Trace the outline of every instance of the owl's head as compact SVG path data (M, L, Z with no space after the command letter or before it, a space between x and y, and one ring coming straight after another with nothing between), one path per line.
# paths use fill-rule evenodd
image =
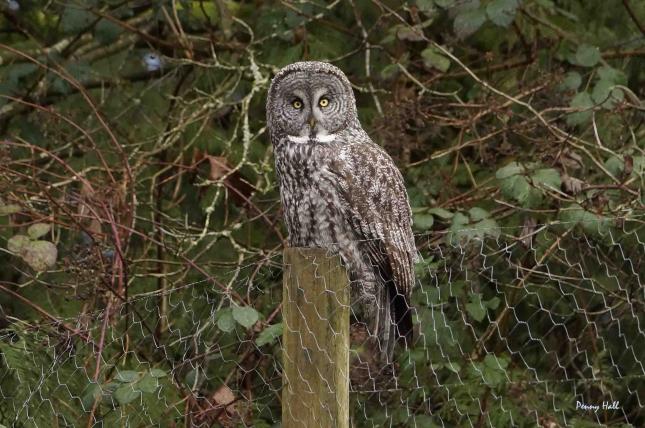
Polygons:
M282 68L273 79L268 93L267 104L267 124L272 135L276 137L284 136L307 137L318 138L331 135L357 123L357 118L355 100L349 80L341 70L330 64L322 62L308 61L294 63Z

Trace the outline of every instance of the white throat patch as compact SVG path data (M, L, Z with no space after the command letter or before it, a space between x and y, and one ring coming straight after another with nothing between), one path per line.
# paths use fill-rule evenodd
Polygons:
M311 140L315 142L324 143L329 143L334 141L336 137L336 134L326 134L324 135L318 135L312 138L308 136L296 136L288 135L287 137L289 141L300 144L307 143Z

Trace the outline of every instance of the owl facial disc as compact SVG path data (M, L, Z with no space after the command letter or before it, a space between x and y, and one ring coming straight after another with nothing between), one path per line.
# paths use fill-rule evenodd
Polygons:
M339 136L349 127L356 127L358 123L355 102L351 86L343 73L335 67L329 64L316 62L303 62L290 65L282 69L272 81L267 100L267 121L273 136L292 142L301 144L314 142L327 143L340 140Z

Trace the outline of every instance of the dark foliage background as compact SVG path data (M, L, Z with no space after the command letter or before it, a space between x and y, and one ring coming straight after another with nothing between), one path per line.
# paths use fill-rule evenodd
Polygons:
M9 426L276 426L280 420L281 251L284 237L270 145L265 132L264 103L270 77L282 66L301 59L329 60L344 70L355 86L361 121L375 141L384 146L404 172L414 214L421 261L414 297L418 343L399 357L400 376L396 387L352 393L353 426L645 426L643 290L645 130L645 2L630 0L231 1L61 1L1 0L0 9L0 423ZM617 410L582 411L575 402L620 402Z

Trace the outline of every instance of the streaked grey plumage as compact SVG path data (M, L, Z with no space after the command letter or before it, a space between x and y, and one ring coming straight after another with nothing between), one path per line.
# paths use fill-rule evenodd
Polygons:
M405 338L408 344L412 337L412 325L409 299L414 280L414 263L416 252L411 226L411 213L402 176L389 155L369 138L359 123L352 87L343 72L331 64L319 62L298 62L285 67L274 77L269 90L267 102L267 124L274 150L276 170L279 180L282 203L291 246L326 248L339 253L348 270L352 284L352 304L371 331L379 340L383 354L389 361L397 338Z

